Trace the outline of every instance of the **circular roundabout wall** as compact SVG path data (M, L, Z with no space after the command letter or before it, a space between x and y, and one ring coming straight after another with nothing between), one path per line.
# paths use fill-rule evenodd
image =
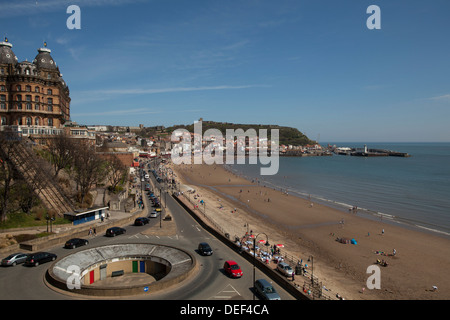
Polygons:
M117 244L88 249L71 254L53 263L46 273L45 280L48 285L55 288L70 293L95 296L117 296L145 294L168 288L186 279L195 269L196 261L193 255L181 249L173 247L153 244ZM127 281L118 281L120 280L126 277ZM139 281L132 280L139 279Z

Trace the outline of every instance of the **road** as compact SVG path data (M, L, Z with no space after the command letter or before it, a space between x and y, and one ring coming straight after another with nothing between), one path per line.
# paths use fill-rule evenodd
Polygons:
M176 300L252 300L254 295L252 290L253 284L253 266L237 252L231 249L202 228L173 198L167 195L167 207L170 211L177 226L177 235L163 236L147 235L145 231L149 228L160 228L160 222L158 218L152 218L150 224L143 226L125 225L126 234L111 238L100 235L88 238L89 242L88 246L74 249L65 249L60 246L46 249L48 251L57 254L59 258L87 248L118 243L150 243L168 245L178 247L193 253L199 266L199 270L189 279L174 288L158 292L145 294L138 296L133 296L133 299ZM0 295L0 300L41 300L45 299L58 300L71 298L71 296L57 292L47 287L43 281L45 273L50 263L32 267L22 265L0 268L0 280L1 284ZM241 267L244 274L242 278L232 279L223 273L223 265L226 260L235 260ZM212 256L201 256L196 251L199 242L208 242L214 251ZM274 282L273 284L283 300L295 299ZM271 282L262 272L256 269L256 279L265 278ZM151 206L147 202L146 209L151 211Z

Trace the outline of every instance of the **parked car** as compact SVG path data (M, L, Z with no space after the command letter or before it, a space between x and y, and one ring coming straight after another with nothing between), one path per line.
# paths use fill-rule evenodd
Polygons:
M229 276L234 278L238 278L242 277L243 273L241 269L238 264L235 261L229 260L224 262L224 270Z
M134 224L136 226L142 226L149 223L150 220L148 218L144 217L138 217L140 218L136 218Z
M23 253L15 253L8 256L1 261L1 265L4 266L14 266L25 262L28 255Z
M47 262L56 260L57 256L57 255L52 253L46 252L39 252L35 253L29 254L25 262L25 265L32 266L37 266L40 264Z
M158 212L155 210L153 210L150 214L150 218L156 218L158 216Z
M90 242L88 240L84 239L76 238L74 238L67 241L66 242L64 246L65 248L69 248L73 249L77 247L84 246L82 245L86 245Z
M201 242L203 243L199 243L198 248L199 253L202 255L212 255L213 251L209 244L205 242Z
M284 262L280 262L277 266L277 270L283 274L284 275L289 277L292 276L293 272L293 270L288 264Z
M263 279L259 279L255 281L254 289L256 290L256 291L263 299L268 300L281 300L281 298L274 288L267 280Z
M127 232L126 231L124 228L116 227L112 227L106 230L106 236L113 237L117 235L123 234Z

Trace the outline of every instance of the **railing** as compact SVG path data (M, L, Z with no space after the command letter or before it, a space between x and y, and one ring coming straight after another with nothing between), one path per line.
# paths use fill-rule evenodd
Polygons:
M331 300L337 300L324 292L324 288L322 283L317 276L314 276L313 271L313 265L309 265L308 259L312 262L313 257L309 256L306 260L293 256L286 251L279 248L277 256L282 257L284 262L288 263L293 269L296 274L305 278L302 286L297 284L298 280L293 284L290 282L296 289L301 291L305 294L310 296L312 299ZM208 216L206 208L202 205L198 205L198 202L194 202L194 199L191 200L191 196L185 192L182 195L185 200L187 200L192 207L193 211L202 216L206 219L208 224L218 232L225 236L226 238L230 238L230 236L224 229ZM245 236L234 235L234 239L239 239L240 242ZM177 192L177 196L182 194ZM306 267L306 262L308 262L308 267Z

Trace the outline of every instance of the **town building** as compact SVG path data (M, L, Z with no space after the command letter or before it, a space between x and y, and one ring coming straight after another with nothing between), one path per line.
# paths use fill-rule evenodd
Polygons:
M66 122L70 121L70 103L69 88L64 80L57 64L51 55L51 51L44 42L44 47L37 49L38 53L32 62L26 60L21 63L12 50L12 45L6 38L0 45L0 131L11 130L25 136L33 137L37 141L49 135L60 134Z

